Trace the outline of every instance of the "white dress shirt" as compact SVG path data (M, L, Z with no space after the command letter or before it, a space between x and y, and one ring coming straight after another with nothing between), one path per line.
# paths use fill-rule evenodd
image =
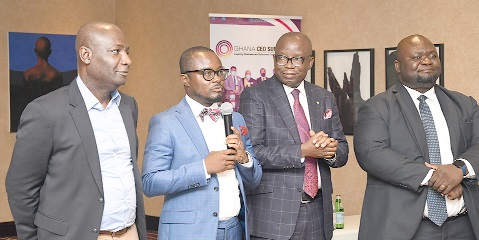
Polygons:
M216 174L219 184L219 220L226 220L238 215L241 207L239 185L234 169L232 169ZM209 151L217 151L226 150L226 140L223 118L219 118L215 123L208 115L204 117L204 121L201 121L199 114L205 107L188 96L187 94L185 98L192 111L201 130ZM248 153L249 162L242 165L246 167L252 167L252 160ZM206 178L208 179L211 177L207 172L204 164ZM210 108L218 108L218 104L214 103Z
M102 220L100 229L114 232L130 226L134 224L136 216L136 192L131 153L129 141L125 127L119 108L121 96L117 90L111 93L111 99L105 109L99 101L84 84L79 76L76 80L87 109L93 129L99 157L103 187L104 197L104 207Z
M417 110L419 113L419 103L418 96L423 95L427 97L426 101L431 111L433 117L436 130L438 137L442 164L452 164L454 160L451 145L449 132L446 120L441 108L440 104L435 93L435 87L432 88L423 94L417 91L405 86L412 99L415 104ZM445 196L447 212L449 217L454 216L464 211L464 200L462 196L460 199L450 200ZM470 178L475 178L475 174L474 170L468 161L464 159L459 159L465 162L469 172L465 177ZM426 176L421 184L421 185L426 186L434 171L431 169ZM424 211L424 216L428 218L428 213L427 202Z

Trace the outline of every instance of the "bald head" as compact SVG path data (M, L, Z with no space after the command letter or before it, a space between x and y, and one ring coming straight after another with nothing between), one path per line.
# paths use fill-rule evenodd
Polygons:
M48 58L51 53L51 44L50 40L46 37L41 37L37 39L35 43L35 48L34 50L36 54L46 59Z
M309 54L313 53L312 52L312 44L308 36L300 32L289 32L284 34L279 38L277 42L276 47L287 44L297 44L301 46Z
M274 59L275 60L274 69L274 73L278 81L287 86L294 88L298 87L302 83L306 76L308 71L312 66L314 62L314 58L312 55L312 44L309 38L305 34L298 32L290 32L281 36L276 43ZM277 59L283 59L283 61L279 63ZM287 62L283 62L285 58Z
M412 46L417 45L434 45L430 40L423 36L418 34L414 34L407 37L403 39L399 42L397 46L397 50L398 58L403 57L404 57L404 55Z
M85 46L90 48L95 45L97 37L97 36L101 36L107 34L113 30L113 31L117 31L121 32L121 31L116 25L109 23L97 21L86 23L85 24L81 26L77 34L76 39L76 44L75 44L77 52L80 47Z
M400 82L404 85L423 93L432 88L436 83L436 81L440 75L442 70L441 63L436 49L433 43L425 37L421 35L415 34L402 39L397 46L397 58L395 61L395 67Z

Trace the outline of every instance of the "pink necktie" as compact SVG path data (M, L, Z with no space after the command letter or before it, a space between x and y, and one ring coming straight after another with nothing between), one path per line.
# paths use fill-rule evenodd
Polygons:
M300 91L298 89L294 89L291 93L294 99L293 110L297 126L302 143L306 142L310 137L310 133L309 135L310 128L304 112L304 110L300 103L299 99L299 95ZM315 197L318 191L318 180L317 163L315 158L307 157L305 159L304 191L313 198Z

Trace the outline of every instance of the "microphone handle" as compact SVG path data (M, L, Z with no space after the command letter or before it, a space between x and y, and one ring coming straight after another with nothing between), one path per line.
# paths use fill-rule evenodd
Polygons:
M225 130L225 134L226 136L230 135L234 133L232 129L231 128L233 125L232 118L232 114L227 114L223 115ZM234 149L232 148L227 146L228 149Z

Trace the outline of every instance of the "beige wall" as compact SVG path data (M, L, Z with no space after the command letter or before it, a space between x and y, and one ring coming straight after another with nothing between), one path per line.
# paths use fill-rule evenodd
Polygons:
M395 46L402 38L414 33L423 34L434 42L445 44L445 87L479 98L479 85L474 83L476 75L476 67L479 63L479 49L476 45L476 40L479 36L479 4L472 0L461 0L457 1L441 0L432 1L392 0L388 1L368 0L351 1L347 0L328 1L322 0L275 1L259 0L197 0L163 1L149 0L135 1L127 0L79 1L41 0L41 5L33 6L31 0L3 0L0 14L3 18L0 27L0 52L7 53L7 32L16 31L75 34L79 26L84 22L96 19L113 22L123 29L130 43L130 55L133 61L129 82L122 90L136 97L140 108L138 131L140 143L140 160L143 154L147 133L148 122L151 116L177 103L185 95L178 79L178 58L182 51L194 45L209 46L209 24L208 13L255 14L303 16L302 30L311 38L316 54L316 83L321 86L323 82L323 51L337 49L375 48L375 93L381 92L385 89L384 74L384 48ZM0 94L3 100L0 104L0 112L4 113L0 119L0 222L12 220L6 201L4 184L5 172L8 167L15 138L14 134L8 133L8 55L3 53L0 57L0 76L4 83L0 85ZM358 167L352 148L352 137L347 137L350 144L350 160L344 168L332 170L335 193L342 195L347 215L359 214L365 186L365 173ZM162 197L146 199L147 214L158 216L162 203Z

